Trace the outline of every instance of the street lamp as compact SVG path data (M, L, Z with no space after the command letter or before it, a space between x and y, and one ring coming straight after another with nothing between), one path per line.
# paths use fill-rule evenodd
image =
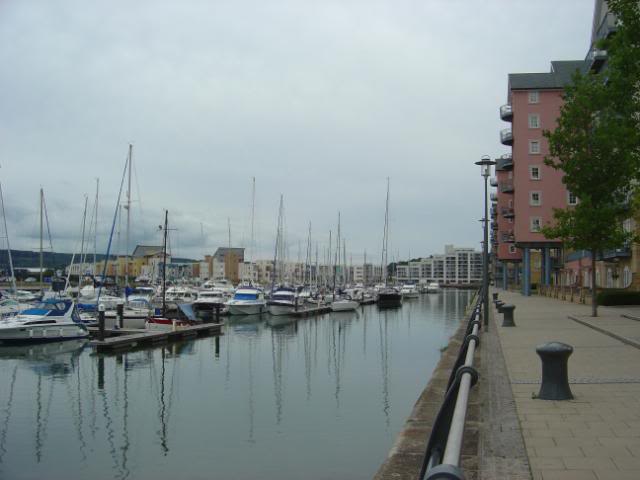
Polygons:
M486 330L488 327L488 314L489 296L488 289L489 285L488 272L488 190L487 181L491 171L491 165L497 164L488 155L482 156L480 161L474 162L481 167L481 174L484 178L484 230L483 253L483 287L484 319L484 324Z

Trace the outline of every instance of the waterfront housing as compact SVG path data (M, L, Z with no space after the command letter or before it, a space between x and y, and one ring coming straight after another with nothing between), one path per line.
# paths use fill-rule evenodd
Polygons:
M426 283L436 282L442 285L462 285L479 284L482 280L482 252L469 248L456 247L452 245L445 245L445 254L437 254L404 262L399 262L395 269L398 282Z

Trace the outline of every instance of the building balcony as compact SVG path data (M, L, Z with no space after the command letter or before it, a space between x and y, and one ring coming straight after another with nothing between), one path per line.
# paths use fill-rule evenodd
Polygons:
M498 225L497 222L491 222L491 226L492 230L496 230L498 229Z
M508 122L512 121L513 117L513 113L512 106L509 104L505 104L500 107L500 118L504 121L508 121Z
M615 261L616 259L627 258L631 257L631 250L630 246L622 246L624 247L608 250L603 251L601 256L601 260L608 261Z
M501 232L501 239L502 243L511 243L515 242L515 237L512 231L505 231Z
M501 210L501 215L505 218L512 218L515 216L513 208L505 207L504 206Z
M607 38L617 31L618 27L618 22L616 16L612 12L608 12L603 18L595 33L594 43L600 40Z
M494 218L497 216L497 208L493 206L492 206L490 210L490 215L493 219Z
M498 185L498 180L494 177L493 176L490 180L490 186L495 187L499 186Z
M512 146L513 144L513 136L512 129L510 128L505 128L507 129L502 129L500 132L500 140L502 144L508 146Z
M589 62L590 66L590 70L593 72L597 72L601 70L607 59L607 51L605 50L594 49L589 52L588 57Z
M514 191L514 187L513 182L500 182L499 189L501 193L513 193Z
M492 192L490 195L490 200L493 202L497 202L498 199L497 194L498 193Z
M507 153L496 159L496 168L495 166L496 171L502 171L511 170L513 167L513 160L512 155L511 153Z

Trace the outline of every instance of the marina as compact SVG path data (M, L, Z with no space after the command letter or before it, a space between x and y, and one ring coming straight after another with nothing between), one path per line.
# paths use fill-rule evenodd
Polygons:
M380 310L374 305L362 307L356 312L339 312L309 317L249 315L225 317L222 336L199 337L115 352L95 352L86 340L0 349L0 381L6 386L0 393L0 403L6 407L0 412L0 477L21 480L36 478L115 478L157 479L184 478L187 464L190 477L292 479L303 478L371 478L386 456L425 380L440 358L440 351L460 324L473 291L450 289L435 295L424 295L399 309Z

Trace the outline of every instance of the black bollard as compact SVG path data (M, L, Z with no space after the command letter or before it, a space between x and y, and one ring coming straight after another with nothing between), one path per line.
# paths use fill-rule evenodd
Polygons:
M492 294L494 304L498 299L498 294L499 293L495 292L493 293Z
M116 308L117 317L118 321L118 326L121 330L123 328L124 310L124 305L122 301L118 301Z
M502 327L515 327L514 319L514 315L515 305L507 304L501 305L501 311L503 314L503 320Z
M568 381L568 359L573 351L573 347L567 344L559 342L551 342L537 346L536 353L540 356L542 363L542 381L539 393L536 398L548 400L565 400L573 398Z
M220 338L218 334L215 338L215 357L218 358L219 358L220 350Z
M105 308L103 304L98 305L98 323L99 325L98 338L100 341L104 341L105 335Z
M495 303L498 312L501 313L502 313L502 307L505 303L503 301L499 300Z
M295 296L294 305L294 311L298 312L298 296Z

